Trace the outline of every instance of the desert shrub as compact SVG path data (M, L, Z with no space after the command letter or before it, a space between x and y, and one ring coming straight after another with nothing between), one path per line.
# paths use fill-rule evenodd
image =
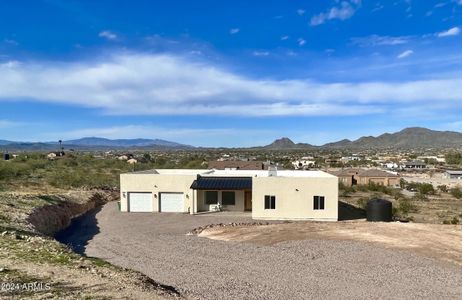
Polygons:
M401 178L399 182L399 185L401 189L404 189L407 185L407 181L402 178Z
M369 199L365 197L362 197L357 200L357 206L363 209L365 209L367 205L367 203L369 200Z
M439 185L438 184L437 189L444 193L446 193L450 190L449 189L447 185Z
M460 152L453 152L445 155L446 162L447 164L460 165L462 164L462 153Z
M455 225L459 224L459 219L457 217L453 217L453 219L449 219L443 220L443 224L447 224L447 225L451 224Z
M419 194L424 195L431 195L435 194L435 191L433 185L429 183L421 183L417 185L417 190Z
M413 212L417 212L417 208L415 204L414 204L412 200L406 197L402 197L404 198L399 199L398 204L398 208L397 206L398 211L401 216L406 216L410 213Z
M462 198L462 191L459 187L455 187L450 190L450 194L454 197L458 199Z

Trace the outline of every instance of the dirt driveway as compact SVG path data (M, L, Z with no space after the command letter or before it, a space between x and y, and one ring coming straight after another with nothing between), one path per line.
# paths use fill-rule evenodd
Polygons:
M335 223L317 222L306 222L260 226L231 228L226 227L207 229L198 236L206 237L217 240L230 241L250 242L265 245L272 245L287 241L321 239L368 242L394 249L404 249L438 259L454 263L462 266L462 225L446 225L391 222L393 223L373 223L362 221L352 221Z
M244 222L250 219L231 216L194 216L178 214L130 214L117 212L115 203L109 203L93 218L83 220L79 227L69 234L68 241L74 243L88 255L102 258L118 265L140 271L161 283L175 288L187 298L210 299L307 299L328 298L357 299L385 298L389 299L416 298L437 299L462 297L462 268L454 264L416 254L410 251L391 249L378 244L322 238L289 240L276 243L250 243L216 240L184 234L196 227L212 223ZM292 224L262 226L260 234L273 227L276 233L278 227ZM85 232L92 232L91 237Z

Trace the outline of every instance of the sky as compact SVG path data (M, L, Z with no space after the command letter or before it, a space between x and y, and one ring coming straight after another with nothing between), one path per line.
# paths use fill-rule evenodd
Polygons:
M57 141L92 136L111 138L158 138L198 146L222 146L231 147L265 145L280 137L290 137L293 141L318 145L337 140L398 131L406 127L420 126L440 130L462 131L462 0L419 1L413 0L369 1L365 0L287 1L215 1L211 0L193 1L116 1L6 0L0 3L0 139L19 141Z

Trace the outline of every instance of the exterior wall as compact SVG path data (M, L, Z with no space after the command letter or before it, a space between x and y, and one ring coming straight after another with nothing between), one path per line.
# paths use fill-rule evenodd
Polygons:
M275 177L253 177L252 205L252 218L256 219L281 220L291 219L294 220L313 220L334 221L338 220L338 177L313 178ZM264 199L265 195L272 195L276 196L276 208L273 210L264 210ZM325 210L313 210L313 196L325 196Z
M232 191L235 192L235 204L234 206L228 205L223 206L224 210L229 211L244 211L244 206L245 196L244 191ZM205 191L201 190L200 190L198 191L197 192L197 208L199 212L204 211L213 211L215 205L206 205L205 202ZM218 191L218 202L221 203L222 201L222 192L224 191Z
M345 186L350 187L353 185L352 178L353 180L352 176L338 176L339 180L339 182L343 183Z
M128 211L128 193L133 192L153 192L153 210L158 213L159 207L160 193L165 192L171 192L184 193L184 212L188 212L192 210L192 201L194 196L194 192L190 187L192 183L196 178L196 176L190 175L180 175L176 174L172 175L132 173L132 174L120 174L121 211L126 212ZM123 196L125 192L125 197Z
M399 185L399 178L397 177L359 177L358 184L366 185L370 183L374 183L386 186L392 186Z

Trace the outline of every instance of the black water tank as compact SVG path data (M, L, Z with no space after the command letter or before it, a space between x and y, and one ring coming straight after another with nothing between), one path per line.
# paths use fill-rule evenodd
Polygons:
M3 156L3 158L5 161L10 159L10 155L8 153L4 153Z
M382 199L373 199L369 201L368 200L366 211L367 217L367 221L375 221L388 222L392 221L392 204L390 201Z

